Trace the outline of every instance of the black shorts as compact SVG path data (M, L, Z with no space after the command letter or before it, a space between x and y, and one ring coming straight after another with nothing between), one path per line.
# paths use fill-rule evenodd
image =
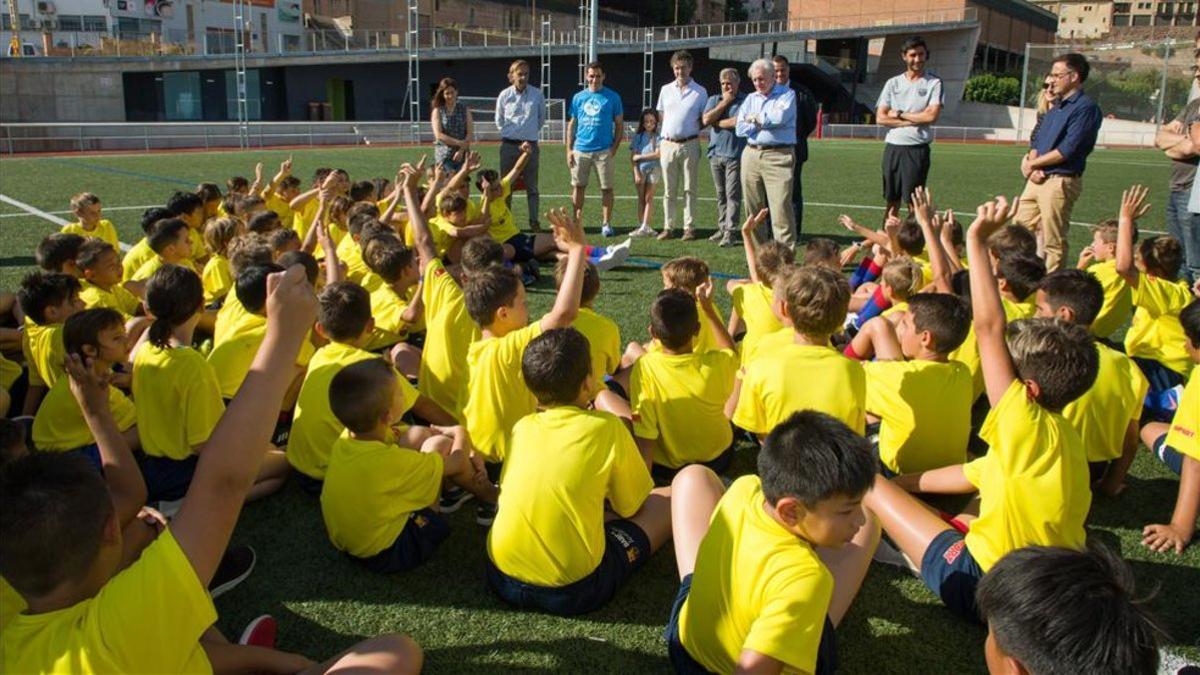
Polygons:
M440 514L426 508L409 514L408 519L394 543L377 554L368 558L350 557L360 562L369 570L383 574L389 574L411 570L431 558L440 544L447 538L450 532L450 527Z
M882 172L884 201L908 203L915 188L926 185L930 164L930 148L928 144L905 146L886 144L882 161Z
M525 262L535 258L535 240L533 236L525 233L518 233L502 243L512 246L514 250L514 254L513 261L519 263Z

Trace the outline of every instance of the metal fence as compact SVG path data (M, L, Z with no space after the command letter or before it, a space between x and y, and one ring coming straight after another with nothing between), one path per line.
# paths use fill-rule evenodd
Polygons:
M994 127L932 126L931 131L935 141L950 142L1004 144L1024 143L1028 142L1029 128L1022 132L1014 128ZM1155 130L1148 125L1141 129L1129 129L1109 128L1107 124L1102 128L1097 140L1097 145L1106 146L1154 147ZM823 137L837 139L862 139L883 141L889 129L879 125L845 124L828 124L823 127Z

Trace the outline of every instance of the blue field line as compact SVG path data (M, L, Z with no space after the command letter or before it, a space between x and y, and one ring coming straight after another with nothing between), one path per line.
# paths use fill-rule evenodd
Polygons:
M663 263L652 260L631 257L624 261L623 265L628 265L653 269L661 269ZM710 271L709 276L713 278L722 279L742 279L747 278L747 275L741 275Z
M144 173L140 172L90 164L75 160L55 158L48 158L48 161L70 165L100 172L133 177L148 181L193 187L198 183L195 181Z

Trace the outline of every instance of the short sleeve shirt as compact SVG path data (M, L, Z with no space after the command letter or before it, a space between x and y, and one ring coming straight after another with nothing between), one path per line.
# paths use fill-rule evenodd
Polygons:
M927 72L915 80L909 80L904 73L890 78L885 85L878 100L876 108L883 106L901 112L917 112L925 110L931 105L942 104L944 100L941 80ZM885 142L892 145L922 145L931 143L933 139L929 124L917 125L918 126L893 128L888 131Z
M1200 161L1200 156L1194 156L1184 160L1172 160L1170 186L1170 190L1173 192L1190 190L1197 170L1197 166ZM1200 121L1200 99L1196 99L1187 104L1174 120L1183 123L1185 130L1185 135L1192 124Z
M710 134L707 155L710 158L732 159L740 157L746 143L745 138L738 136L733 128L726 129L718 128L715 123L710 129ZM736 119L739 110L745 98L745 94L738 93L734 100L721 119ZM705 109L706 112L716 108L720 100L720 95L709 96Z
M681 139L699 136L701 128L701 118L707 98L706 89L691 79L682 89L673 81L661 88L656 108L662 115L662 136L667 139Z
M586 88L573 97L568 116L575 121L575 135L574 150L584 152L596 152L609 149L613 142L613 124L617 117L623 117L623 106L620 97L612 90L604 86L596 93Z

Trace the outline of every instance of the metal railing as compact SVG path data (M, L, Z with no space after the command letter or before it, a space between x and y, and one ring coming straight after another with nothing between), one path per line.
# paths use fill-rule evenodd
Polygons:
M936 125L930 128L935 141L1005 144L1028 143L1029 129L1022 132L1016 128L948 126ZM823 137L833 139L855 139L883 141L889 129L880 125L870 124L826 124L823 128ZM1140 147L1154 147L1155 132L1151 130L1109 130L1102 127L1097 139L1097 145Z

